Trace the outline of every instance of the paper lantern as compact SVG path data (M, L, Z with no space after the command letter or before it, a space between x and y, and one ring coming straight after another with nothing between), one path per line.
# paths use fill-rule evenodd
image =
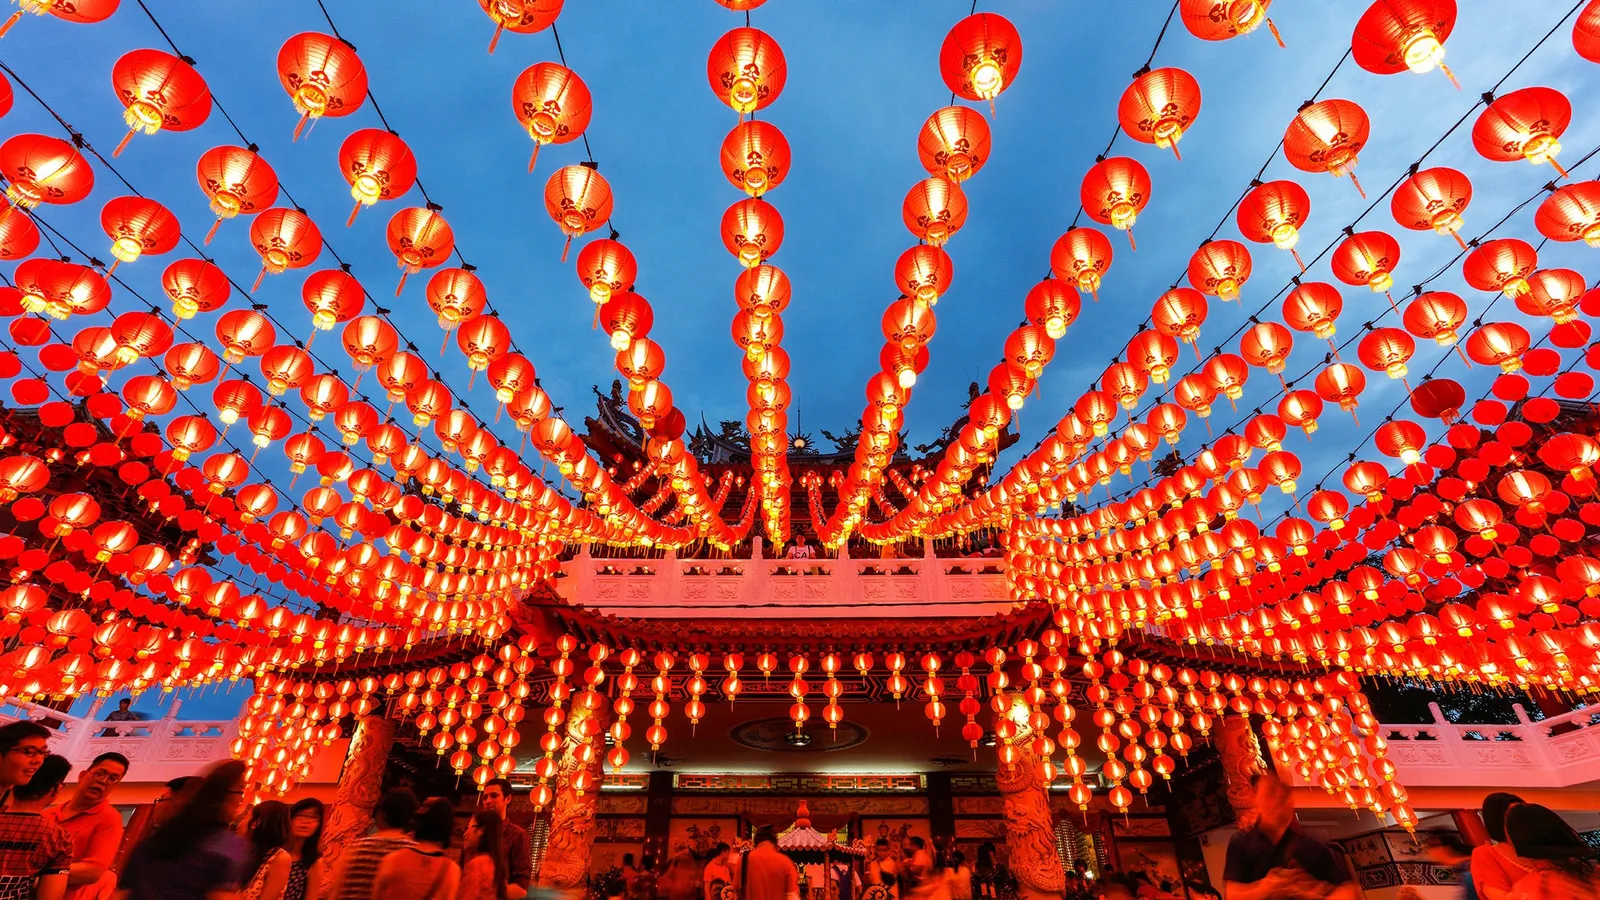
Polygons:
M1051 251L1051 269L1055 277L1076 286L1080 292L1090 293L1097 302L1102 277L1109 269L1113 254L1109 240L1100 232L1091 228L1072 228L1056 241Z
M309 121L313 127L317 118L348 116L362 106L368 94L368 80L365 68L352 46L338 37L308 31L291 37L280 49L277 59L277 69L281 83L301 117L293 133L297 140Z
M12 260L21 259L32 255L41 242L41 234L37 226L29 216L16 210L8 200L0 195L0 260Z
M708 59L708 79L715 95L742 116L766 107L778 97L784 85L787 69L781 49L775 40L761 30L742 26L725 33L712 47Z
M1347 363L1335 363L1328 366L1317 375L1314 384L1317 393L1321 398L1338 404L1342 410L1351 412L1353 418L1360 394L1364 391L1366 384L1366 377L1360 369Z
M438 266L449 260L454 250L453 231L444 217L432 208L412 207L397 211L391 218L387 227L387 241L403 273L394 295L400 296L409 275L425 269Z
M1362 197L1366 196L1354 174L1360 151L1364 148L1370 131L1370 123L1365 112L1359 105L1347 100L1333 99L1314 103L1301 109L1287 128L1283 141L1283 151L1286 159L1298 170L1313 172L1327 172L1337 177L1349 175Z
M598 305L607 302L613 293L630 290L633 286L637 275L637 263L631 252L620 242L610 239L600 239L589 243L579 253L576 264L579 279L588 290L591 300Z
M20 134L7 139L0 147L0 172L9 183L5 193L7 199L21 209L31 209L41 203L64 204L74 203L88 196L94 184L93 170L81 154L71 143L38 134Z
M315 272L308 276L302 284L301 291L303 303L312 314L312 325L317 330L326 331L359 315L365 303L365 292L360 282L347 272L339 269L329 269Z
M1193 345L1198 362L1199 356L1197 342L1201 325L1208 314L1208 305L1204 294L1192 288L1178 287L1164 292L1155 302L1152 309L1152 322L1155 328L1162 333Z
M941 175L959 184L974 175L988 160L991 148L991 137L989 125L980 112L964 106L948 106L935 111L924 123L918 137L918 156L930 175Z
M489 54L493 54L503 32L508 30L520 34L533 34L551 26L559 16L564 0L479 0L479 5L497 26L488 47Z
M1305 272L1305 265L1295 248L1299 238L1299 229L1307 220L1311 207L1309 196L1297 183L1286 179L1257 185L1241 200L1235 219L1243 237L1257 243L1271 243L1278 248L1290 251L1301 271Z
M484 309L487 303L486 289L481 280L471 271L464 268L451 267L442 269L431 277L426 289L428 304L437 317L439 326L448 332L463 322L476 316Z
M1600 63L1600 0L1591 0L1578 15L1575 21L1572 36L1572 41L1575 50L1580 57L1593 63Z
M1142 165L1129 157L1114 157L1100 160L1085 174L1080 187L1080 197L1084 212L1093 220L1128 232L1130 247L1135 247L1131 229L1139 213L1148 202L1151 188L1150 176Z
M1458 328L1466 321L1468 310L1466 303L1458 295L1448 292L1436 291L1421 294L1408 303L1402 318L1406 330L1417 337L1432 340L1440 346L1450 346L1458 340Z
M1285 46L1282 38L1272 21L1266 14L1272 0L1180 0L1179 11L1184 25L1191 34L1203 40L1220 41L1251 33L1265 23L1280 47Z
M161 130L184 131L197 127L208 118L212 105L211 94L204 80L192 66L178 57L158 50L138 49L121 56L112 68L112 84L118 99L125 107L124 118L130 130L113 152L114 157L119 155L135 133L154 134Z
M272 208L258 214L251 227L251 242L262 259L263 267L251 290L253 294L266 274L279 274L291 268L301 268L311 265L320 254L322 243L320 232L314 222L304 213L292 209Z
M745 268L754 268L780 249L783 238L783 221L775 207L760 198L748 198L732 204L722 217L721 232L725 247L734 255Z
M1351 40L1352 57L1363 69L1383 76L1409 70L1421 74L1439 67L1459 89L1459 84L1443 61L1445 53L1444 43L1453 29L1456 17L1456 0L1377 0L1362 14L1355 27Z
M48 13L65 21L83 24L92 24L109 18L118 8L121 0L28 0L0 26L0 37L4 36L22 17L25 12L41 15Z
M1528 315L1551 317L1556 324L1565 324L1579 318L1578 304L1588 287L1582 274L1572 269L1555 268L1533 272L1528 280L1529 290L1516 300L1517 308Z
M1358 355L1363 365L1372 370L1385 372L1390 379L1403 379L1407 374L1407 364L1415 351L1415 343L1409 334L1398 328L1382 327L1373 329L1363 336L1358 346Z
M1205 294L1216 296L1225 301L1238 299L1241 286L1248 280L1251 270L1251 260L1248 249L1238 242L1229 240L1210 240L1191 255L1188 267L1188 280L1193 287Z
M1537 267L1537 253L1533 247L1520 239L1506 238L1485 242L1474 249L1463 262L1462 271L1464 280L1475 289L1504 294L1515 300L1528 290L1527 278Z
M1336 287L1324 282L1305 282L1296 286L1285 298L1282 309L1284 322L1297 331L1308 332L1319 338L1331 340L1335 332L1336 321L1343 308L1343 299Z
M1560 187L1542 202L1535 215L1535 224L1540 233L1553 240L1564 242L1582 240L1590 247L1600 247L1600 182L1590 181Z
M1499 322L1489 322L1472 331L1466 342L1466 353L1476 362L1486 365L1496 365L1505 373L1515 372L1522 367L1522 358L1530 346L1530 337L1526 329L1513 323Z
M1570 124L1572 113L1571 102L1559 91L1544 87L1528 87L1495 98L1479 116L1473 126L1472 135L1474 146L1480 155L1492 161L1512 161L1523 159L1535 164L1549 163L1563 178L1568 174L1555 160L1561 148L1559 138Z
M946 85L955 95L971 100L990 102L1013 83L1019 71L1022 58L1022 45L1019 33L1013 24L1002 16L991 13L977 13L959 21L947 34L940 48L939 69Z
M62 321L72 315L90 315L106 308L111 298L111 289L105 277L90 267L38 257L25 260L17 266L12 281L23 294L21 302L24 310L37 314L41 313Z
M512 85L512 104L515 115L534 142L534 150L530 156L528 170L533 172L540 146L570 142L582 136L589 124L592 113L592 98L589 89L577 74L564 66L548 62L540 62L523 71Z
M913 235L936 247L943 246L965 223L967 212L967 199L957 182L935 175L912 186L902 205L903 222Z
M113 242L109 252L117 260L108 271L108 276L122 262L135 262L144 254L160 255L169 252L175 248L181 236L179 224L175 216L160 203L143 197L127 196L109 200L101 210L101 225Z
M897 287L903 294L929 306L936 305L939 297L949 288L953 278L953 262L947 253L940 248L929 245L917 245L903 252L898 259L895 268L895 278Z
M368 128L355 131L341 144L339 155L340 172L350 185L355 205L347 222L350 227L363 206L371 206L382 200L396 199L408 192L417 180L417 162L408 145L397 136L385 130Z
M790 149L787 141L780 130L769 122L752 120L737 125L724 139L721 149L722 171L732 184L752 197L759 197L782 182L788 173L790 161Z
M1397 187L1391 199L1392 215L1399 224L1411 230L1430 230L1452 236L1463 250L1467 244L1458 233L1463 224L1461 215L1471 200L1472 188L1470 180L1461 172L1445 167L1435 167L1415 172Z
M1049 279L1040 282L1030 289L1025 299L1025 313L1031 323L1044 329L1047 335L1057 341L1064 336L1068 328L1077 318L1081 310L1081 300L1074 288L1059 280Z
M567 237L561 260L565 262L573 238L599 228L609 221L613 204L611 187L593 166L571 165L557 170L546 183L545 202L547 212Z
M1157 384L1166 384L1178 354L1178 344L1173 337L1158 331L1140 331L1129 343L1126 350L1128 361L1141 371L1147 374L1150 380Z
M1340 243L1330 259L1330 266L1338 280L1353 286L1365 286L1376 292L1384 293L1393 309L1398 310L1392 298L1388 293L1393 284L1392 273L1400 258L1400 246L1392 236L1380 231L1356 232Z
M1135 140L1173 150L1175 156L1181 159L1177 144L1193 123L1201 106L1201 92L1197 81L1187 72L1181 69L1168 67L1148 71L1138 75L1120 98L1117 114L1123 132Z
M201 155L197 163L197 179L202 191L210 201L210 209L218 217L203 242L208 245L223 221L241 214L252 215L271 206L276 200L279 190L279 182L272 167L255 152L246 148L225 145L214 148Z

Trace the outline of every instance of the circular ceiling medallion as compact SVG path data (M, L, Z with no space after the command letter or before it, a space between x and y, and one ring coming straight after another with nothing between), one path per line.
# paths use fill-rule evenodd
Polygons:
M847 720L839 722L836 729L830 729L824 721L808 720L803 729L797 730L793 721L783 716L746 721L730 730L730 738L739 745L753 749L776 752L823 752L853 748L865 742L869 734L864 726Z

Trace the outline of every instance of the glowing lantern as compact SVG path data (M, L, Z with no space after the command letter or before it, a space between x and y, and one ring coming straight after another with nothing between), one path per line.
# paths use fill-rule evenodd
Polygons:
M377 316L366 315L357 317L347 324L342 334L342 341L358 372L364 372L393 355L398 348L398 334L392 325Z
M248 149L226 145L214 148L203 154L197 162L197 177L201 190L209 198L211 211L218 217L203 242L208 245L222 222L240 214L251 215L271 206L277 197L279 189L277 176L269 164L256 153Z
M590 299L598 305L607 302L613 293L631 290L637 276L637 263L631 252L620 242L610 239L601 239L589 243L580 251L576 263L576 269L580 280L589 292Z
M179 390L186 390L195 384L207 383L219 374L221 364L216 354L199 341L175 345L166 355L164 363L175 387Z
M1528 281L1529 290L1516 300L1518 309L1530 315L1550 316L1558 325L1578 319L1577 305L1587 288L1583 275L1571 269L1558 268L1534 272Z
M1420 461L1422 449L1427 445L1426 435L1421 426L1406 420L1394 420L1381 425L1375 434L1374 442L1379 451L1385 455L1399 459L1407 465L1413 465ZM1461 507L1457 506L1457 516L1459 521ZM1471 503L1488 501L1467 501Z
M468 366L474 373L486 370L491 362L505 354L510 344L509 330L497 316L479 315L465 322L457 334L458 346L466 357Z
M1130 247L1135 247L1131 229L1139 213L1148 202L1151 188L1150 176L1142 165L1127 156L1099 160L1084 176L1080 189L1080 196L1084 212L1093 220L1128 232Z
M967 215L967 200L958 183L937 175L919 182L908 193L902 205L903 221L912 234L936 247L944 245L964 223Z
M935 111L923 125L918 137L918 152L921 162L931 175L938 175L959 183L974 175L989 158L991 143L990 127L980 112L964 106L948 106Z
M1117 115L1122 129L1130 138L1162 148L1170 148L1180 160L1178 142L1192 124L1200 109L1201 94L1199 84L1187 71L1169 67L1144 72L1136 77L1120 98Z
M612 349L619 351L624 349L633 341L647 335L653 325L653 312L647 301L636 293L630 291L616 295L598 310L599 323L609 336Z
M722 217L721 230L724 245L747 270L761 264L780 249L783 238L783 223L777 209L764 200L752 197L736 202L727 209Z
M609 220L613 204L613 196L610 186L594 167L581 165L571 165L557 170L546 183L545 202L547 212L567 237L561 260L565 262L572 238L599 228Z
M1530 346L1530 337L1526 329L1513 323L1491 322L1478 327L1466 340L1466 352L1473 360L1482 364L1499 366L1503 373L1515 372L1522 367L1522 358Z
M920 303L930 306L936 305L939 297L948 289L953 278L953 263L948 254L940 248L928 245L917 245L903 252L898 259L895 268L895 276L898 289L904 294Z
M1411 336L1401 329L1386 327L1373 329L1363 337L1358 346L1358 355L1363 365L1372 370L1385 372L1390 379L1403 379L1407 373L1407 363L1415 351L1415 343Z
M382 200L396 199L410 190L417 178L417 163L411 149L398 136L381 129L362 129L352 133L340 146L339 163L341 173L350 185L355 205L347 222L349 228L362 206L371 206Z
M1483 157L1492 161L1512 161L1523 159L1535 164L1549 163L1563 178L1568 174L1555 160L1562 146L1558 139L1570 124L1572 113L1571 102L1559 91L1544 87L1529 87L1506 94L1493 100L1475 122L1472 132L1474 147Z
M540 62L523 71L513 84L512 93L513 112L534 142L534 150L530 156L528 170L533 171L540 147L547 144L571 142L582 136L589 124L592 113L592 99L590 91L580 77L570 69L556 63Z
M1308 194L1296 183L1287 179L1257 185L1241 201L1235 217L1241 233L1247 240L1259 243L1272 243L1275 247L1290 251L1303 273L1306 267L1295 249L1299 236L1299 229L1308 218L1311 206Z
M1198 361L1199 357L1197 342L1201 326L1207 316L1208 305L1204 294L1192 288L1179 287L1166 291L1155 301L1152 311L1152 324L1161 333L1192 344Z
M1398 311L1393 299L1388 293L1393 284L1392 274L1400 259L1400 246L1392 236L1380 231L1357 232L1340 243L1330 259L1330 266L1338 280L1353 286L1365 286L1376 292L1384 293L1392 308Z
M1354 174L1360 151L1364 148L1370 131L1370 123L1364 110L1353 102L1337 98L1314 103L1301 109L1286 130L1283 142L1284 157L1298 170L1313 172L1327 172L1338 178L1348 174L1364 199L1365 193Z
M448 332L463 322L479 314L487 303L486 290L481 280L472 272L463 268L450 267L440 270L430 278L426 291L429 306L438 318L439 326Z
M1266 12L1273 0L1180 0L1179 11L1186 29L1201 40L1221 41L1253 32L1264 22L1280 47L1284 46L1283 40Z
M946 85L955 94L966 99L990 102L1012 84L1019 71L1022 58L1022 45L1019 33L1009 20L993 13L976 13L956 23L944 39L939 53L939 68Z
M1358 404L1359 395L1364 391L1366 384L1365 374L1357 367L1344 363L1336 363L1329 366L1317 375L1314 384L1317 393L1321 398L1338 404L1342 410L1351 412L1354 419L1354 411Z
M449 259L454 250L453 231L444 217L432 208L412 207L400 210L391 217L387 229L387 241L403 273L394 295L400 296L409 275L425 269L441 265Z
M1207 361L1203 369L1203 374L1215 391L1227 397L1231 404L1242 396L1243 388L1249 377L1248 363L1240 356L1225 353L1214 356Z
M1435 167L1416 172L1397 187L1391 199L1391 211L1397 222L1404 227L1414 230L1430 230L1452 236L1463 250L1467 245L1458 233L1463 224L1461 214L1470 202L1472 193L1471 181L1457 170L1441 167Z
M1432 340L1443 347L1456 343L1459 328L1466 320L1468 313L1467 305L1458 295L1447 292L1427 292L1413 299L1406 307L1402 320L1407 331L1418 337Z
M1335 333L1335 322L1343 307L1342 297L1336 287L1324 282L1305 282L1296 286L1285 298L1282 309L1285 323L1296 331L1308 332L1319 338L1331 339Z
M1040 282L1030 289L1025 299L1025 312L1030 322L1043 328L1048 336L1057 340L1064 336L1067 329L1077 317L1081 309L1081 300L1078 294L1058 280L1050 279Z
M352 47L340 38L314 32L306 32L291 37L278 52L277 67L280 81L301 117L294 131L294 139L299 137L309 121L314 125L316 119L349 115L361 107L368 94L368 78L363 64Z
M1166 383L1170 377L1172 367L1178 355L1178 346L1176 340L1160 331L1140 331L1129 343L1127 349L1128 361L1143 372L1147 373L1151 381L1160 384Z
M784 85L787 70L784 56L776 41L760 30L748 26L729 31L713 45L708 58L708 79L715 95L742 116L763 108L776 100Z
M117 9L121 0L19 0L20 9L11 15L0 28L1 38L22 18L23 13L32 13L38 15L50 14L68 22L91 24L108 19Z
M104 276L89 267L55 260L35 257L25 260L17 266L13 278L14 285L23 293L21 302L24 310L35 314L42 313L52 318L64 320L71 315L89 315L104 309L111 299L111 288Z
M1421 74L1439 67L1459 89L1459 84L1443 61L1445 53L1444 43L1453 29L1456 16L1456 0L1376 0L1358 20L1352 36L1352 55L1357 64L1367 71L1382 75L1393 74L1408 70Z
M1013 331L1004 344L1003 355L1007 363L1022 370L1031 378L1036 378L1052 357L1055 349L1053 340L1040 328L1031 325L1021 327Z
M279 274L291 268L303 268L313 263L320 254L322 243L321 234L314 222L306 215L296 210L275 207L258 214L251 227L251 242L262 259L263 267L251 290L255 292L266 274Z
M1558 189L1542 202L1535 215L1535 224L1540 233L1553 240L1564 242L1583 240L1589 247L1600 247L1600 182L1589 181L1565 186Z
M1053 246L1051 254L1051 269L1055 277L1075 285L1080 292L1090 293L1097 302L1102 276L1108 271L1113 255L1110 241L1100 232L1091 228L1073 228L1061 236Z
M303 303L312 314L312 323L315 329L323 331L331 330L336 324L349 321L359 314L364 305L365 295L363 287L353 276L342 270L331 269L315 272L308 276L302 285L301 291Z
M102 227L113 242L110 252L117 261L108 271L109 275L120 262L134 262L146 253L158 255L169 252L176 247L180 237L180 226L171 212L158 202L141 197L130 196L116 198L106 203L101 212Z
M12 215L13 205L0 194L0 260L14 260L24 258L36 252L41 240L41 234L38 227L29 216L22 214Z
M1293 344L1292 335L1287 328L1272 322L1264 322L1253 325L1241 336L1240 353L1250 364L1266 369L1269 373L1278 374L1280 378Z
M1572 40L1575 50L1579 56L1591 62L1600 63L1600 3L1591 0L1578 15L1574 25Z
M117 344L116 356L123 364L130 364L142 357L149 358L166 352L172 346L173 330L157 314L148 312L133 312L120 315L111 324L111 333Z
M533 34L551 26L559 16L564 0L479 0L479 4L496 25L496 29L488 47L488 53L493 54L503 31L510 31L521 34Z
M1519 239L1508 238L1489 241L1475 248L1464 261L1462 272L1467 283L1476 289L1492 292L1504 292L1509 298L1516 299L1528 291L1528 276L1537 268L1537 253L1532 246Z
M723 173L733 185L753 197L759 197L782 182L788 173L790 162L790 149L786 139L778 128L769 122L752 120L737 124L722 142L721 155Z
M224 351L224 359L233 364L241 362L246 358L263 354L274 345L276 331L270 322L262 313L252 310L233 310L219 317L216 323L216 336Z
M315 374L315 363L303 349L289 345L279 345L271 348L261 355L260 365L263 378L266 380L269 394L279 397L292 388L297 388Z
M7 139L0 147L0 172L9 184L5 193L7 199L21 209L32 209L40 203L65 204L74 203L88 196L94 184L93 170L81 154L71 143L37 134L20 134Z
M1240 289L1249 277L1251 270L1251 260L1248 249L1238 242L1229 240L1212 240L1200 247L1191 257L1188 267L1188 278L1191 285L1206 295L1214 295L1225 301L1238 299Z
M211 94L204 80L192 66L178 57L158 50L138 49L123 55L112 67L112 84L117 96L125 107L124 118L130 130L112 154L118 157L134 134L140 131L152 135L163 129L170 131L186 131L199 126L208 118L212 104Z

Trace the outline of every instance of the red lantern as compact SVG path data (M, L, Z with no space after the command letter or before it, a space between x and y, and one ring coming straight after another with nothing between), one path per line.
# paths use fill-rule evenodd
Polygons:
M1285 298L1282 309L1285 323L1296 331L1309 332L1319 338L1331 340L1335 332L1336 320L1343 307L1342 296L1333 285L1322 282L1306 282L1296 286Z
M1277 29L1265 12L1273 0L1180 0L1179 11L1186 29L1202 40L1221 41L1253 32L1265 23L1281 49L1284 43Z
M597 229L610 220L614 197L609 185L593 166L571 165L557 170L546 183L545 202L547 212L558 225L567 238L561 259L565 262L572 238Z
M1236 217L1241 234L1248 240L1259 243L1272 243L1278 248L1290 251L1303 273L1306 267L1295 249L1299 236L1299 229L1307 220L1311 207L1309 196L1297 183L1287 180L1280 180L1259 185L1251 190L1240 203Z
M1401 329L1385 327L1373 329L1363 337L1358 346L1358 355L1363 365L1372 370L1385 372L1390 379L1403 379L1407 374L1407 363L1415 351L1415 343L1411 336Z
M212 104L211 94L204 80L192 66L178 57L158 50L138 49L124 55L113 65L112 82L115 93L125 107L124 118L130 130L114 151L113 156L118 156L136 132L154 134L161 130L184 131L197 127L208 118Z
M142 197L129 196L115 198L102 207L101 218L102 227L113 242L110 252L117 261L107 272L114 272L120 262L136 262L145 253L156 255L167 253L175 248L181 236L179 223L173 214L158 202Z
M40 15L48 13L65 21L83 24L92 24L109 18L118 8L120 0L29 0L29 2L20 4L21 8L10 16L0 28L0 37L4 36L21 18L25 11Z
M449 259L454 250L453 232L445 218L432 208L414 207L400 210L391 217L387 229L387 241L403 273L394 295L400 295L410 274L441 265Z
M953 278L953 263L948 254L940 248L928 245L917 245L903 252L897 260L895 274L897 287L904 295L914 298L920 303L930 306L936 305L939 297L948 289Z
M1513 323L1491 322L1478 327L1467 339L1466 352L1473 360L1482 364L1499 366L1502 372L1510 373L1522 368L1522 358L1530 346L1530 337L1526 329Z
M346 224L349 228L362 206L371 206L382 200L397 199L411 189L417 179L417 164L411 149L397 136L382 129L362 129L352 133L342 144L339 153L340 172L351 186L351 195L356 203Z
M1177 358L1178 350L1177 342L1170 336L1160 331L1141 331L1129 343L1127 349L1128 361L1145 374L1156 384L1165 384L1170 377L1171 369Z
M724 245L745 268L754 268L780 249L783 238L783 221L775 207L760 198L748 198L732 204L722 217L721 229Z
M1421 460L1421 452L1426 446L1426 435L1421 426L1406 420L1395 420L1384 424L1377 430L1374 440L1375 445L1383 455L1397 458L1407 465L1414 465Z
M1241 336L1240 353L1250 364L1266 369L1269 373L1281 375L1293 346L1292 334L1283 326L1270 322L1264 322L1253 325Z
M1551 317L1557 325L1574 321L1579 315L1577 305L1587 289L1584 277L1578 272L1571 269L1559 268L1536 271L1529 279L1530 289L1516 301L1518 309L1530 315Z
M1443 347L1456 343L1459 328L1466 320L1468 313L1467 305L1458 295L1447 292L1426 292L1409 302L1403 315L1403 323L1407 331L1418 337L1432 340Z
M1600 0L1591 0L1578 15L1575 22L1572 37L1574 48L1579 56L1593 63L1600 63Z
M994 13L977 13L958 22L945 37L940 49L939 68L946 85L954 94L969 100L986 100L990 102L1012 84L1019 71L1022 58L1022 45L1019 33L1010 21Z
M1197 81L1183 69L1168 67L1145 72L1137 76L1121 97L1118 106L1118 118L1123 131L1135 140L1173 150L1176 157L1181 158L1177 145L1185 131L1191 127L1201 105L1201 92Z
M967 200L958 183L937 175L915 184L904 199L902 210L904 223L913 235L936 247L942 247L965 222L967 213Z
M296 210L281 208L273 208L260 213L251 225L251 240L263 263L263 268L252 287L252 293L259 287L262 279L268 273L279 274L291 268L301 268L311 265L321 253L322 239L315 223L306 215Z
M781 92L786 78L786 64L781 48L769 35L755 28L743 27L733 29L724 35L713 45L708 58L708 79L715 95L742 116L766 107L775 100Z
M737 124L722 142L721 153L723 173L733 185L753 197L759 197L782 182L788 173L790 162L790 149L787 141L780 130L769 122L753 120Z
M465 322L457 334L458 346L466 357L468 366L474 373L486 370L491 362L505 354L511 342L509 330L497 316L479 315Z
M1225 301L1239 298L1239 290L1249 277L1251 270L1251 260L1248 249L1238 242L1229 240L1211 240L1199 248L1191 257L1188 267L1188 278L1191 285L1205 294L1216 296Z
M1430 230L1452 236L1463 250L1467 244L1458 233L1463 224L1461 214L1470 202L1472 194L1471 182L1465 175L1456 170L1444 167L1436 167L1416 172L1397 187L1391 199L1391 210L1396 222L1410 230Z
M13 215L13 205L0 195L0 260L10 260L21 259L31 255L37 248L41 240L41 234L38 227L28 215L18 212Z
M613 293L631 290L637 276L637 263L631 252L620 242L608 238L589 242L580 252L576 262L576 268L580 280L589 291L590 299L598 305L607 302Z
M1439 67L1459 90L1459 84L1443 61L1445 53L1444 43L1453 29L1456 17L1456 0L1376 0L1358 20L1352 36L1352 57L1364 70L1382 75L1393 74L1408 70L1421 74Z
M93 170L78 150L68 142L36 134L21 134L10 138L0 145L0 172L9 183L4 196L21 209L32 209L40 203L65 204L74 203L88 196L94 184Z
M974 175L989 158L991 145L990 129L983 115L967 106L948 106L935 111L924 124L918 136L918 152L921 162L931 175L939 175L959 183Z
M429 306L438 318L439 325L448 332L463 322L479 314L487 303L486 290L481 280L472 272L465 268L444 268L430 278L426 291Z
M310 119L313 126L318 118L347 116L361 107L368 94L368 78L363 64L352 47L340 38L312 31L292 36L279 51L276 63L280 81L301 117L294 131L294 138L298 139Z
M1400 258L1400 246L1392 236L1380 231L1357 232L1341 242L1332 255L1330 265L1335 275L1340 281L1353 286L1366 286L1375 292L1384 292L1393 310L1397 309L1392 297L1387 294L1393 284L1392 273Z
M493 54L503 31L510 31L521 34L533 34L551 26L559 16L564 0L479 0L479 5L497 26L488 48L488 53Z
M208 245L223 221L241 214L252 215L271 206L278 196L279 182L271 166L255 152L242 147L220 146L203 153L197 164L197 177L201 190L209 198L211 211L219 217L206 236L204 243Z
M527 170L533 171L540 147L547 144L571 142L582 136L589 124L592 113L592 98L589 89L577 74L564 66L549 62L540 62L523 71L513 84L512 95L513 111L535 144Z
M104 309L111 299L111 289L104 276L89 267L38 257L25 260L17 266L13 278L14 285L22 292L22 306L28 313L42 313L54 319L65 319L71 315L89 315Z
M252 309L231 311L220 316L216 323L216 336L224 352L224 359L231 364L237 364L246 358L263 354L275 344L275 328L263 314Z
M315 329L325 331L330 330L337 324L349 321L361 312L365 301L365 292L360 283L346 271L334 269L313 272L303 283L301 290L303 303L312 314L312 323Z
M1509 93L1493 100L1475 122L1472 133L1474 148L1484 157L1492 161L1512 161L1523 159L1535 164L1549 163L1564 178L1568 173L1555 161L1561 147L1558 139L1570 124L1572 113L1571 102L1559 91L1544 87L1529 87Z
M1462 271L1464 280L1475 289L1505 294L1512 300L1524 295L1529 287L1527 277L1537 268L1537 253L1532 246L1519 239L1508 238L1489 241L1475 248L1464 261Z
M1197 343L1200 327L1208 313L1208 305L1204 295L1198 289L1178 287L1168 290L1155 300L1152 312L1152 322L1155 328L1162 333L1193 345L1198 362L1199 354Z
M1348 174L1364 199L1365 194L1354 174L1360 151L1364 148L1370 129L1370 123L1363 109L1352 101L1333 99L1314 103L1301 109L1287 128L1283 142L1284 157L1299 170L1313 172L1327 172L1338 178Z
M1051 269L1055 277L1076 286L1080 292L1088 292L1098 301L1097 292L1103 275L1109 270L1113 256L1111 244L1103 234L1093 228L1072 228L1056 241L1051 253Z
M1357 367L1344 363L1336 363L1329 366L1317 375L1314 384L1317 394L1322 398L1338 404L1341 409L1352 413L1353 418L1360 394L1364 391L1366 384L1365 374Z
M1093 220L1128 232L1130 247L1135 247L1131 229L1139 213L1148 202L1151 188L1150 176L1142 165L1127 156L1099 160L1084 176L1080 189L1080 198L1085 213Z
M1081 310L1081 299L1075 291L1058 280L1048 279L1036 284L1025 297L1025 313L1031 323L1043 328L1048 336L1057 340L1064 336L1068 327L1075 321Z
M1542 202L1535 215L1535 225L1542 234L1553 240L1564 242L1582 240L1590 247L1600 247L1600 182L1589 181L1565 186L1558 189Z

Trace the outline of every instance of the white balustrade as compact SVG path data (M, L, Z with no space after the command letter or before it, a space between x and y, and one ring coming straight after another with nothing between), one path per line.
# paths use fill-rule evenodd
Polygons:
M73 763L72 781L100 754L115 751L130 759L130 769L124 779L129 782L162 783L181 776L197 774L208 765L229 756L229 746L238 733L236 720L178 720L181 701L174 701L161 719L110 721L98 718L103 701L95 700L82 718L24 701L8 700L0 708L0 724L29 719L52 730L51 751L66 757Z

